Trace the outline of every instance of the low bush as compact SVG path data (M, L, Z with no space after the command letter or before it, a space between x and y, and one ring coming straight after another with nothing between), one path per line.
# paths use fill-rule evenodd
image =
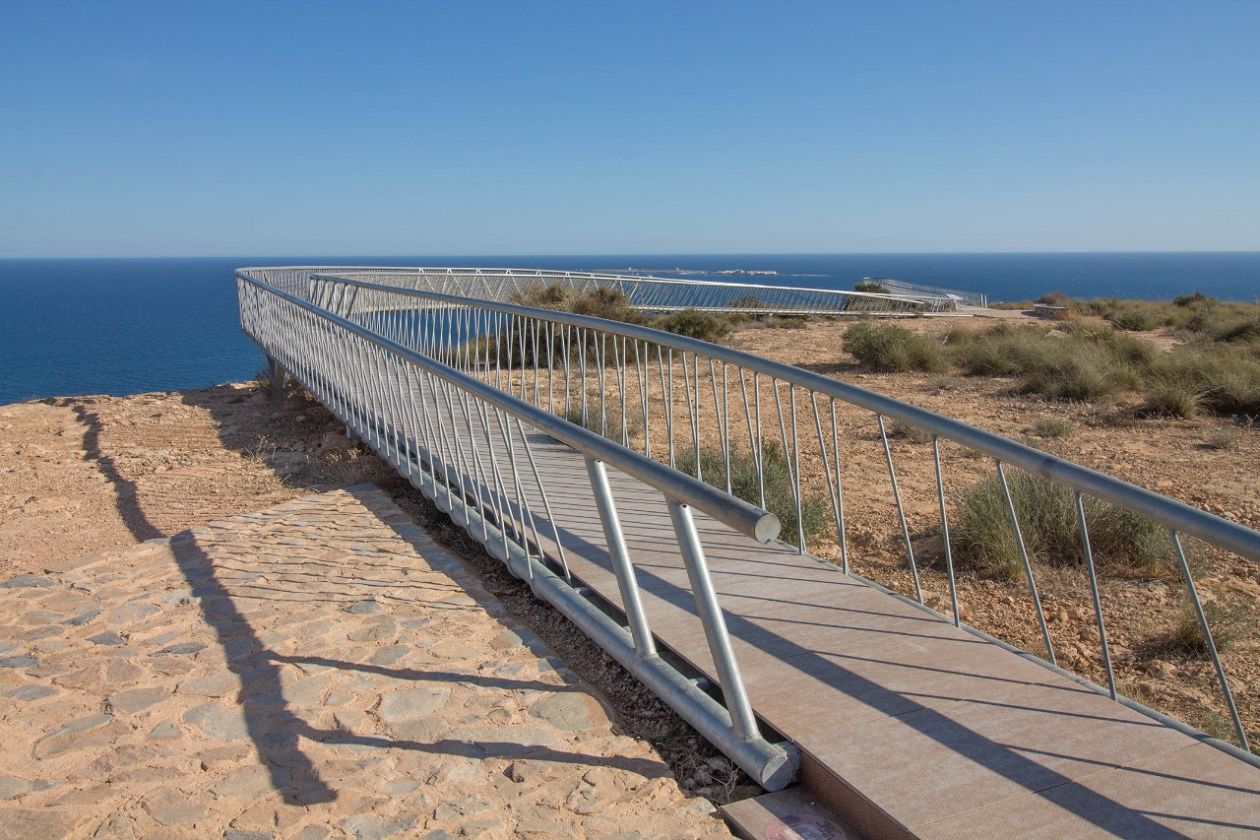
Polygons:
M1215 429L1208 434L1203 444L1206 449L1232 451L1238 447L1240 440L1240 433L1234 428Z
M761 443L762 477L765 495L765 509L777 516L781 524L780 539L798 545L798 518L789 465L778 441L762 439ZM755 505L761 502L755 461L750 454L733 450L730 454L731 493ZM799 520L807 539L818 535L828 528L830 507L826 499L817 496L803 495ZM702 447L700 451L700 467L702 479L711 485L726 489L726 470L722 450ZM693 451L683 451L676 456L676 469L695 475L695 456Z
M1107 317L1108 321L1119 329L1129 331L1150 331L1161 325L1162 321L1153 313L1147 309L1135 308L1128 308L1114 313Z
M890 289L877 282L867 280L863 280L855 284L854 291L860 292L871 293L890 294Z
M1014 579L1024 574L1017 542L999 481L992 477L975 486L962 497L950 534L955 544L954 557L960 568L971 568L985 576ZM1163 578L1171 573L1172 546L1163 528L1137 514L1094 499L1085 499L1086 516L1095 563L1099 573L1120 577ZM1030 560L1049 565L1075 565L1084 563L1073 493L1064 486L1025 472L1008 473L1009 488Z
M1056 417L1038 419L1032 424L1031 431L1033 435L1045 438L1060 438L1069 435L1075 428L1073 423L1065 418Z
M1246 346L1197 344L1179 347L1163 359L1158 372L1166 380L1184 383L1200 395L1200 405L1220 415L1255 417L1260 416L1260 350Z
M617 290L605 287L578 291L562 284L543 285L535 284L511 296L511 301L523 305L568 312L636 324L645 324L646 318L632 304L625 294Z
M716 342L728 335L732 327L730 317L692 309L686 309L652 319L648 325L654 328L689 337L710 342Z
M1163 636L1157 639L1154 647L1162 652L1199 657L1209 656L1207 641L1202 633L1197 613L1187 597L1183 602L1176 620ZM1228 650L1245 634L1246 626L1245 611L1224 607L1214 601L1203 604L1204 613L1214 644L1219 653Z
M932 372L944 369L944 359L940 348L920 335L895 325L864 321L850 325L843 336L843 348L867 368L883 372L901 372L912 371Z
M900 439L915 443L931 443L932 436L931 432L916 426L898 421L894 421L886 426L886 435L892 439Z
M1188 418L1198 414L1202 396L1183 382L1166 381L1157 383L1146 391L1141 413L1150 416Z

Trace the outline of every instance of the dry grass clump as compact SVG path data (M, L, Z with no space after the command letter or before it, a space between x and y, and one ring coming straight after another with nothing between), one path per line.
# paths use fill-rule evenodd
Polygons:
M777 516L781 524L780 540L798 545L798 519L790 467L778 441L763 439L760 444L766 509ZM730 455L731 493L755 505L760 504L760 491L755 462L751 455L741 451L732 451ZM819 535L828 527L830 507L826 498L802 494L800 520L806 539ZM702 479L709 484L726 489L726 465L722 450L702 447L700 451L700 469ZM677 455L676 466L679 471L695 475L695 452L685 451Z
M1186 597L1176 619L1163 635L1155 639L1153 647L1160 652L1196 657L1205 657L1209 655L1209 650L1196 613L1190 600ZM1227 607L1215 602L1203 603L1204 614L1217 652L1225 652L1246 634L1247 619L1246 611L1238 607Z
M732 328L732 317L691 309L686 309L651 319L649 326L676 334L711 342L717 342L728 335Z
M1095 564L1100 574L1132 578L1165 578L1171 573L1172 546L1164 529L1143 516L1098 500L1086 498L1085 509ZM1022 559L998 478L989 478L976 485L962 497L950 534L955 543L955 560L961 568L971 568L985 576L1014 580L1023 575ZM1029 473L1017 472L1008 475L1009 486L1030 560L1050 565L1075 565L1085 563L1072 490Z
M843 336L843 348L864 366L880 372L906 372L910 371L933 372L943 370L945 366L939 347L923 336L892 324L861 321L849 327Z
M1147 389L1141 411L1143 415L1149 416L1187 418L1195 416L1200 408L1202 395L1183 382L1175 380L1165 380L1156 383Z
M854 292L870 293L889 294L891 289L877 282L866 280L857 282L854 286Z
M511 301L523 305L568 312L645 326L714 343L728 335L734 324L748 317L737 314L721 314L688 309L650 318L633 306L629 298L619 290L603 287L580 291L562 284L535 284L513 295ZM744 308L762 305L755 296L747 295L734 301L730 306Z
M1035 420L1030 430L1034 436L1051 439L1065 437L1072 433L1075 427L1070 420L1060 417L1051 417Z

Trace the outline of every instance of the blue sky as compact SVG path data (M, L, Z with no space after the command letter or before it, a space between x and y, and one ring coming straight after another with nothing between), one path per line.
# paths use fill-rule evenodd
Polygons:
M70 2L0 1L0 256L291 254L321 255L1260 249L1260 2L508 3Z

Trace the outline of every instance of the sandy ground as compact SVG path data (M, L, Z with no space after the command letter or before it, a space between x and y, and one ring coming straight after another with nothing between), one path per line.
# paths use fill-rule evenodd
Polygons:
M0 579L22 573L36 573L79 557L178 533L215 520L256 511L284 501L368 481L387 491L399 507L470 564L482 582L515 619L532 630L608 702L620 731L652 742L687 791L722 803L757 793L710 745L555 611L540 602L387 465L345 439L335 419L317 403L293 389L277 401L270 392L251 383L180 392L46 400L0 406Z
M357 485L204 525L177 535L53 564L47 573L0 580L0 838L230 838L234 840L417 837L669 837L718 838L731 836L707 799L684 795L651 744L617 731L598 698L537 637L511 618L454 554L440 547L373 485Z

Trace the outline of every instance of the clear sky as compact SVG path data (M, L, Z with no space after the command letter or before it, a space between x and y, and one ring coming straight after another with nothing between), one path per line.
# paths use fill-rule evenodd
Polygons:
M84 2L0 0L0 256L157 255L321 255L1260 249L1260 2L785 2L576 2L556 3Z

